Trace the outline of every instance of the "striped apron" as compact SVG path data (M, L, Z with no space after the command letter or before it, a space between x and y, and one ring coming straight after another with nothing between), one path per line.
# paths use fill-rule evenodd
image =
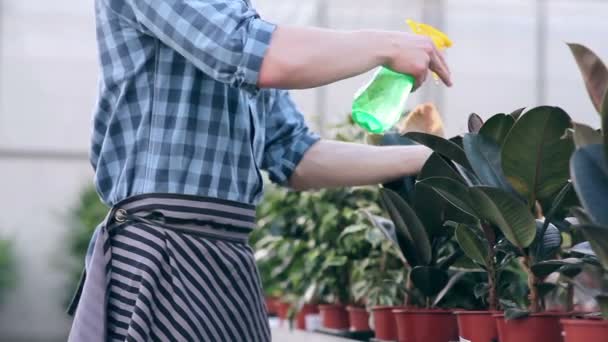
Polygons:
M155 194L132 197L114 206L102 224L95 230L85 263L85 269L77 292L68 311L74 317L69 342L135 341L271 341L270 334L261 285L252 250L247 243L249 233L254 227L256 209L252 206L223 200L181 195Z

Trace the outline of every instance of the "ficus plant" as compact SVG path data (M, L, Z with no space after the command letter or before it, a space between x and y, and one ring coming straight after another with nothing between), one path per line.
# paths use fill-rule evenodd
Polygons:
M568 44L578 64L590 98L600 117L602 128L598 130L576 122L571 132L577 148L570 161L570 169L573 183L583 208L575 208L573 211L578 219L576 229L580 230L587 239L593 253L587 248L581 247L584 243L573 248L584 254L592 254L603 268L603 284L597 300L604 318L608 320L608 212L605 207L608 202L608 70L600 58L587 47L577 44Z
M408 273L405 286L406 298L406 305L431 308L441 306L442 302L449 302L450 289L454 288L461 279L465 278L465 273L456 271L451 268L464 255L453 239L454 230L443 226L445 214L454 211L452 207L438 201L439 197L435 192L423 184L415 182L415 177L407 177L384 185L380 191L380 200L394 225L392 229L388 229L370 215L370 220L385 233L389 241L393 242L404 268ZM439 155L435 154L427 162L421 174L440 175L446 173L456 174ZM383 145L414 144L412 140L402 137L397 133L391 132L382 137L376 142ZM475 306L477 303L463 303L467 300L476 301L462 296L461 307Z
M489 309L499 308L498 284L500 272L512 266L512 259L517 257L521 268L526 272L529 297L528 312L537 312L543 309L543 295L553 287L544 283L545 275L537 271L549 266L543 263L552 260L561 244L560 230L552 223L561 220L566 207L571 205L573 194L569 180L568 163L574 147L572 139L563 133L572 126L570 118L561 108L542 106L526 111L520 109L510 114L497 114L482 124L477 116L472 117L470 125L472 132L459 139L448 140L420 133L407 133L407 137L431 148L453 167L456 172L437 177L420 177L416 186L424 185L440 196L445 202L459 210L457 214L445 218L454 223L456 239L466 254L487 272L487 301ZM521 315L521 310L508 310ZM512 301L504 300L505 306Z

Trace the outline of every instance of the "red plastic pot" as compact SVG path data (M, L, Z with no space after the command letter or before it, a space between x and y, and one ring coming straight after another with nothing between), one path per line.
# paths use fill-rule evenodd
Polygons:
M303 306L297 314L296 317L296 328L300 330L306 330L306 321L305 319L307 315L313 314L317 314L319 313L319 309L317 305L315 304L304 304Z
M398 342L445 342L458 340L458 327L456 317L452 311L443 310L421 309L396 309L394 311L398 334Z
M276 315L278 314L277 305L278 301L279 303L279 299L275 297L266 297L265 300L265 302L267 310L268 315Z
M281 301L279 301L276 305L277 314L279 318L281 321L281 323L287 320L290 307L290 303Z
M319 305L319 309L321 317L321 322L322 326L329 329L340 330L349 330L349 323L348 314L346 310L344 305L332 304L330 305Z
M396 341L398 336L397 333L397 328L393 311L399 307L393 306L380 306L372 308L372 315L374 323L375 339L383 341Z
M555 313L548 312L533 314L525 318L509 320L505 319L504 314L498 314L494 315L497 325L500 342L562 342L562 338L560 322L560 318L562 318L567 314L561 313Z
M369 322L369 315L368 311L364 308L349 306L348 305L347 309L349 317L350 327L350 331L358 332L363 331L370 331Z
M602 320L580 319L562 319L560 320L563 330L564 342L604 342L608 341L608 321Z
M498 340L498 333L496 325L496 320L493 316L494 314L498 314L498 312L488 311L458 311L453 313L455 314L457 319L459 334L460 338L472 342L490 342Z

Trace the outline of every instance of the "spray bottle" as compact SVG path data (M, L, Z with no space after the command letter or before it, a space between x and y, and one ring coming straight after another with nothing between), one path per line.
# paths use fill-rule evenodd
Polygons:
M380 67L375 73L370 82L363 87L356 93L352 108L352 115L353 121L370 133L377 134L383 133L395 125L404 113L406 109L406 102L412 90L415 83L415 78L410 75L395 72L385 67ZM451 46L452 42L445 34L429 25L415 22L411 20L406 21L414 33L430 37L438 50L443 50ZM433 74L433 75L437 81L437 75Z

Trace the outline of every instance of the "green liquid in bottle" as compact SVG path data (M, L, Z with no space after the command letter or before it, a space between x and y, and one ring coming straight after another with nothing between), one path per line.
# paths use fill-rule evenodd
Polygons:
M355 97L352 108L352 118L357 124L371 133L376 134L383 133L395 125L404 113L406 109L406 102L415 82L415 78L409 75L397 73L383 67L375 74L370 83L360 90Z

